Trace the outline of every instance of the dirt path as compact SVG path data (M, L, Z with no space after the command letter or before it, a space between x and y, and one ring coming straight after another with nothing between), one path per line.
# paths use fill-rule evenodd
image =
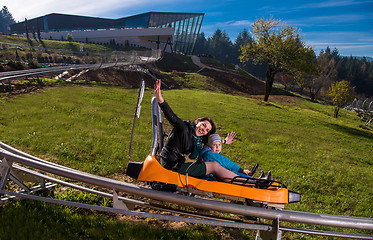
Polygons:
M227 72L228 74L228 72L221 69L211 67L206 65L201 62L199 57L193 55L192 57L191 55L192 62L196 65L200 67L201 69L197 71L197 73L203 70L204 69L209 69L222 72Z

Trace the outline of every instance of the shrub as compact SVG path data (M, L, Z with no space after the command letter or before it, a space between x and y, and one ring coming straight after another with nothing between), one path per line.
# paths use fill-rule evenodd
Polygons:
M22 70L24 69L24 65L20 62L19 61L13 62L15 61L9 61L7 64L8 66L16 70Z

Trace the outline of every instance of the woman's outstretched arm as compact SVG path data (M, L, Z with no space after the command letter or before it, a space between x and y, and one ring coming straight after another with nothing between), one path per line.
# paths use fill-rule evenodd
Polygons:
M161 80L159 79L157 79L156 83L154 86L154 90L155 96L158 102L161 109L165 115L165 117L169 122L171 125L177 128L183 128L185 124L186 123L175 114L167 103L162 96L161 89Z
M154 88L155 96L159 104L161 104L165 101L164 100L161 93L161 80L159 79L157 79L156 84L155 83Z

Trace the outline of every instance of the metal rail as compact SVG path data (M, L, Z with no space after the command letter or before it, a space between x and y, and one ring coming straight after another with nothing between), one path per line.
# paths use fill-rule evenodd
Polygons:
M199 209L213 210L223 212L247 216L255 216L255 217L279 221L303 223L305 224L357 229L366 230L373 230L373 219L356 217L330 215L284 210L266 209L248 206L244 206L216 200L185 196L171 193L157 191L147 188L123 182L90 174L45 161L34 157L28 157L28 154L19 154L13 153L7 150L12 150L17 153L13 148L1 143L0 156L9 161L14 162L60 176L112 190L125 193L162 201L175 203L181 205L195 207ZM284 228L279 228L285 231L304 232L316 234L313 230ZM373 239L373 235L357 235L365 239ZM332 236L339 234L350 237L356 236L348 234L337 233ZM331 233L317 232L321 235L326 235Z
M18 171L35 176L35 177L39 177L45 180L49 181L65 186L86 192L113 199L115 194L112 194L85 187L75 184L58 179L32 170L22 167L16 164L13 164L12 168ZM118 200L120 200L127 204L140 206L168 212L175 213L192 217L207 219L227 221L228 220L219 219L215 217L211 217L204 215L200 215L193 213L183 211L179 211L172 209L161 207L155 206L147 202L137 200L128 198L122 196L118 196ZM31 190L30 193L34 193ZM24 190L20 193L25 192ZM40 186L35 186L40 188ZM3 201L3 199L0 200ZM229 221L232 222L232 220ZM0 162L1 164L1 159Z
M268 225L254 224L243 223L231 222L225 222L217 220L211 220L191 218L153 213L141 212L134 211L122 209L99 206L61 200L48 198L44 197L23 194L0 190L0 194L7 194L28 199L41 201L51 203L69 206L101 211L141 217L158 219L172 221L177 221L190 223L211 225L218 226L226 227L230 227L255 230L258 229L266 231L271 231L272 227Z
M127 66L135 64L142 64L154 62L161 58L161 50L148 50L146 51L136 51L124 52L122 57L126 61L118 61L118 57L116 57L110 61L106 62L102 56L100 63L90 64L78 64L62 66L54 67L43 68L23 70L13 71L4 72L0 73L0 82L3 81L16 78L48 73L67 71L78 70L92 69L107 68L121 66ZM110 57L118 55L114 52Z
M352 234L285 227L278 226L280 221L335 227L348 228L373 231L373 219L301 212L285 210L265 209L256 207L239 205L216 200L181 195L153 190L149 188L123 182L90 174L43 160L18 150L0 142L0 164L4 162L9 163L9 167L4 167L0 181L0 195L5 194L9 196L25 198L59 204L91 209L101 211L119 213L129 215L154 218L166 220L205 224L217 226L251 229L268 232L277 232L286 231L319 235L363 239L373 239L373 235ZM34 190L26 186L11 174L13 169L50 181L84 191L114 199L114 208L77 203L30 195ZM203 209L273 220L273 225L253 224L230 221L223 219L176 211L172 211L190 217L181 217L133 211L118 208L118 199L130 205L137 205L162 210L166 209L152 206L148 203L119 196L117 192L125 193L171 203ZM0 73L0 81L40 74L76 70L107 68L117 66L126 66L157 61L162 56L160 51L154 52L149 56L142 56L135 53L126 61L119 61L117 56L114 62L105 62L104 57L101 57L101 62L96 64L83 64L6 72ZM104 188L113 192L113 194L98 191L60 180L20 166L12 162L18 163L39 170L95 186ZM4 187L9 178L22 187L28 194L4 191Z
M359 116L361 120L366 122L365 125L371 127L373 124L373 101L366 99L363 101L359 99L355 98L351 104L346 106L345 109L347 110L356 112L358 116Z

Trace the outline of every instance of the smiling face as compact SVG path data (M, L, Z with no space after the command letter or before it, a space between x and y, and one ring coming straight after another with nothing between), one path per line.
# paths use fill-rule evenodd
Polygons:
M195 131L196 136L203 136L207 135L212 128L212 126L210 122L206 120L202 121L201 121L196 124Z

